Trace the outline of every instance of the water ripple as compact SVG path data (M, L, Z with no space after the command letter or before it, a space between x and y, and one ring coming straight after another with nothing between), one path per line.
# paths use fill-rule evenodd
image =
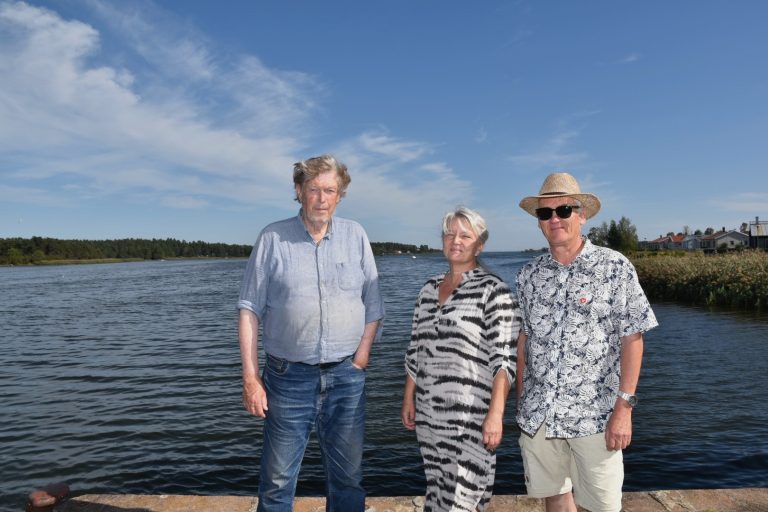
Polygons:
M52 481L67 481L76 493L175 493L253 495L257 490L262 422L246 414L240 402L240 374L235 305L245 261L239 260L138 263L35 268L0 268L0 290L14 290L1 296L0 323L4 328L3 349L0 353L0 383L4 421L0 423L0 480L3 484L0 510L21 510L30 490ZM633 443L626 453L626 490L768 486L768 414L754 388L768 371L768 322L765 316L655 304L661 327L648 334ZM414 433L402 428L399 418L403 378L403 356L409 341L411 317L416 294L427 278L445 269L440 255L415 258L383 257L378 259L387 316L383 338L374 347L368 375L368 414L364 452L364 483L370 493L380 495L423 493L424 478ZM505 439L498 452L496 493L525 493L511 400L505 420ZM315 495L324 493L319 447L313 437L308 446L297 494ZM510 284L527 255L493 253L484 262Z

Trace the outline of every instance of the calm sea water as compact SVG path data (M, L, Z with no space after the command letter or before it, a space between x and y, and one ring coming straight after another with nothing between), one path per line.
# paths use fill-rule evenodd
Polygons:
M0 268L0 394L3 412L0 424L0 510L22 510L28 492L49 482L66 481L75 493L118 493L255 495L257 487L262 423L243 411L240 398L240 375L235 306L245 260L177 261L31 268ZM768 372L768 316L720 311L666 304L653 304L661 326L648 334L632 447L625 452L626 490L768 486L768 410L765 406L765 377ZM445 269L441 255L420 257L392 256L377 258L388 313L383 339L374 348L368 375L368 415L365 454L365 485L371 495L416 495L423 492L424 481L414 433L402 429L399 417L403 378L403 355L408 342L412 309L418 289L428 277ZM516 427L509 413L505 441L498 451L496 494L523 494L524 490ZM299 495L320 495L324 491L319 453L314 440L308 448L299 483ZM509 282L529 255L517 253L487 254L486 264Z

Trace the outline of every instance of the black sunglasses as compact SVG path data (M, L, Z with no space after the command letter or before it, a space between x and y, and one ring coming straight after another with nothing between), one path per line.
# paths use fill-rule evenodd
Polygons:
M544 207L538 208L535 211L536 215L539 220L549 220L552 216L553 212L557 214L560 219L568 219L571 215L575 209L579 209L581 206L573 205L562 205L555 208Z

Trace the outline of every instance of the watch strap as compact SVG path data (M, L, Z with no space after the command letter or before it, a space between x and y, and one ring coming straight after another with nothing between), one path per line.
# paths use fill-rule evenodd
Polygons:
M617 394L618 396L628 402L631 407L634 407L637 403L637 399L636 395L633 395L618 389Z

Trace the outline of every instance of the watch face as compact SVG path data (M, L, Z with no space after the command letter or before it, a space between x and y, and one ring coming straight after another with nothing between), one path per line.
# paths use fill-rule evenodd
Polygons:
M618 391L618 396L626 401L630 406L631 407L635 407L637 403L637 396L635 395L631 395L628 393L622 391Z

